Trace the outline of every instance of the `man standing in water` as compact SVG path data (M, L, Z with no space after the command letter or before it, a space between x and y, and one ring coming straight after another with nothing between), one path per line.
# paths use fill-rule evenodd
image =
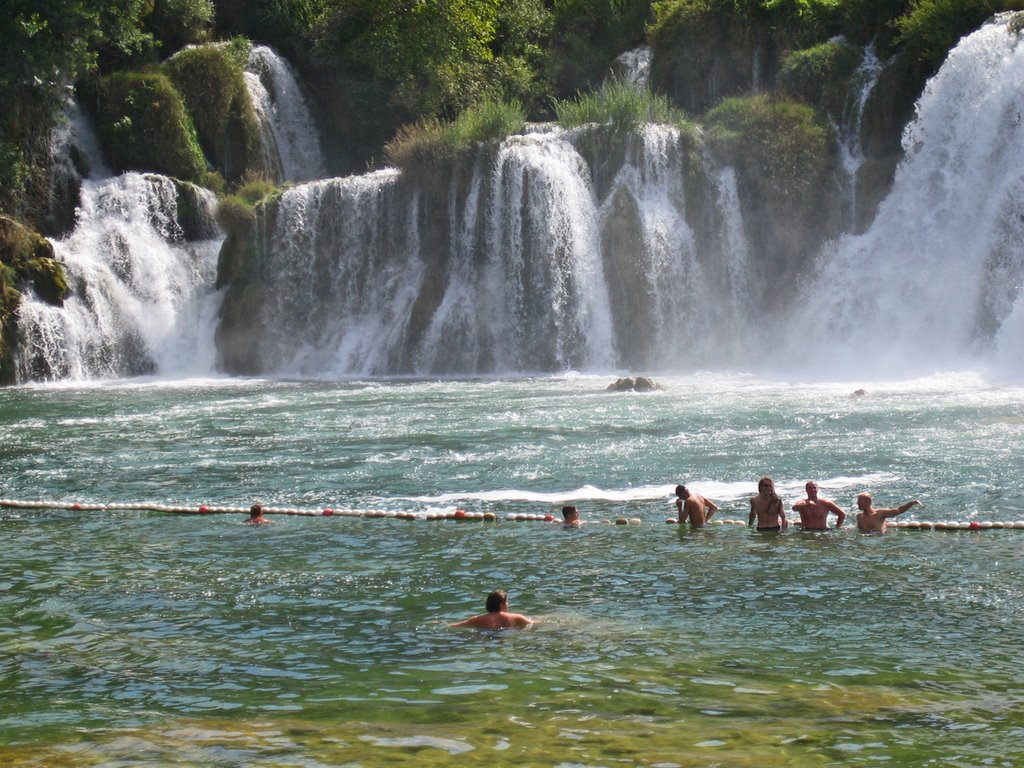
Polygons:
M531 626L534 622L526 616L508 612L508 600L506 592L502 590L494 590L487 596L485 605L487 612L470 618L460 622L450 624L451 627L465 627L483 629L501 629L514 628L518 629Z
M919 500L915 499L907 502L895 508L874 509L872 505L872 497L869 493L865 492L858 495L857 500L857 506L860 511L857 516L857 524L859 532L868 533L883 533L885 520L903 513L915 506L924 506Z
M270 524L270 521L264 515L262 506L256 502L250 509L250 517L244 521L244 524L253 525L257 525Z
M676 502L678 514L678 523L683 524L687 518L694 528L704 527L718 508L715 503L704 497L691 492L682 484L676 486L675 493L677 497Z
M827 517L830 512L837 516L836 529L840 528L845 520L846 514L840 507L830 500L818 497L818 485L813 481L808 481L805 487L807 498L797 502L791 508L800 515L801 526L804 531L822 531L827 530Z
M758 494L750 498L750 513L748 519L748 525L753 525L756 521L758 532L771 532L784 531L788 526L788 521L784 512L782 502L775 492L773 478L765 476L758 481Z

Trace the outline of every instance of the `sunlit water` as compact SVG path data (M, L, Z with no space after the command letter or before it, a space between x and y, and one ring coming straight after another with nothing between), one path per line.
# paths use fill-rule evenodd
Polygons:
M0 764L7 766L204 766L479 765L625 766L1016 765L1024 758L1023 531L853 533L762 535L731 524L694 532L663 522L674 513L670 491L679 480L720 502L723 518L744 520L758 475L772 474L789 507L811 477L849 512L856 492L870 490L882 506L920 497L926 506L906 515L921 520L1024 520L1024 388L991 387L969 374L898 383L791 384L730 375L665 378L656 394L608 394L606 378L572 376L505 381L324 383L249 381L138 382L0 390L0 497L23 500L246 506L255 500L274 506L427 512L455 509L496 512L496 523L276 515L273 525L250 528L240 515L177 515L155 512L0 509ZM507 588L513 608L541 622L529 631L494 633L450 629L447 623L482 610L486 591ZM583 511L583 529L504 519L510 512L551 513L570 500ZM641 519L639 526L601 523L621 517Z

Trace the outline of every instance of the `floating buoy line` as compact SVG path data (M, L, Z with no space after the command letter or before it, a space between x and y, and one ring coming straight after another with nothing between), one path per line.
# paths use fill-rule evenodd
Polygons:
M416 521L439 521L448 520L494 522L498 521L562 523L560 519L552 514L509 513L502 517L490 512L471 512L460 509L443 512L425 512L337 509L328 507L317 510L263 506L263 514L316 517L347 517L397 519ZM90 503L0 499L0 508L54 510L90 512L99 511L143 511L163 513L200 515L217 514L236 514L249 515L249 508L211 505L183 506L136 502ZM930 521L903 520L885 522L886 528L901 530L964 530L971 531L1013 529L1024 529L1024 520L1012 521ZM636 517L582 521L586 524L641 525L643 521ZM709 521L708 526L748 526L747 521L738 519L718 519ZM664 522L677 525L676 518L669 518ZM855 526L847 527L856 531Z

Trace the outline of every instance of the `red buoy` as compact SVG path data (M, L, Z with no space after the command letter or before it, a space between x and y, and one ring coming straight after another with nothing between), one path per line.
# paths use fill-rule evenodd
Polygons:
M202 505L198 508L198 512L202 514L203 513L208 513L208 508L206 505Z
M547 522L553 522L555 519L554 515L550 514L546 514L543 519Z
M334 510L331 508L326 508L322 511L323 516L331 516L334 514Z
M972 530L980 530L982 526L981 525L978 521L971 521L969 524L969 529Z
M463 519L467 516L465 510L461 509L457 509L454 513L454 519Z

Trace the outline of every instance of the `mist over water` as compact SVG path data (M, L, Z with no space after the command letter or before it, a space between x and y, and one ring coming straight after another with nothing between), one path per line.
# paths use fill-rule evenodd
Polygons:
M843 237L822 253L819 272L783 338L801 347L819 365L846 373L866 367L894 374L984 366L1007 375L1020 375L1022 354L1006 340L1019 337L1021 287L1024 276L1024 122L1021 110L1021 84L1024 80L1024 42L997 22L964 39L951 53L918 102L917 115L903 135L905 158L898 168L893 190L880 206L875 222L864 235Z

